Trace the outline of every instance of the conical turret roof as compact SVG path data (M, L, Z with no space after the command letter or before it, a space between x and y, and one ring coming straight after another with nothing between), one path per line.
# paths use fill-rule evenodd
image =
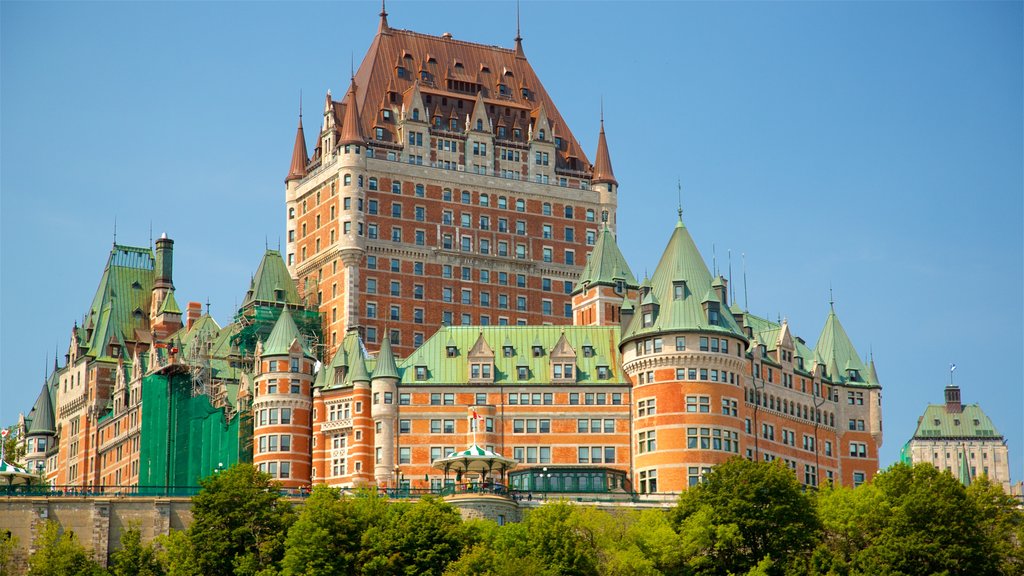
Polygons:
M294 281L291 278L279 251L267 249L242 303L243 308L251 304L260 303L285 304L298 307L301 303Z
M833 306L830 312L814 350L815 355L819 362L826 366L829 378L835 383L865 384L868 376L868 371L841 324ZM860 376L859 380L851 381L849 370L856 370Z
M365 359L360 348L356 348L349 356L349 368L346 380L346 384L350 384L356 382L369 382L371 379L369 372L367 369Z
M311 357L309 350L305 343L303 338L289 311L286 307L281 313L263 348L263 356L271 356L286 355L290 354L293 343L297 340L301 347L304 354Z
M746 337L726 307L721 306L716 323L711 323L704 303L717 303L718 299L711 287L712 276L688 231L680 218L650 281L650 292L642 298L641 304L658 304L658 310L649 326L643 326L643 314L635 315L623 333L623 340L642 334L678 331L707 331L728 333L746 341Z
M578 281L574 293L582 292L588 285L602 285L615 286L617 281L621 280L628 288L638 288L638 284L619 248L614 235L606 225L600 232L591 254L586 263Z
M339 145L363 144L366 140L362 133L356 94L356 85L353 79L345 99L345 110L341 133L339 141Z
M56 434L54 412L51 400L50 390L45 383L30 413L31 419L27 432L28 435L45 434Z
M593 169L592 183L610 183L617 186L618 183L614 176L606 139L603 120L602 118L595 163Z
M396 361L391 348L390 338L384 337L376 359L376 365L373 372L373 378L400 378Z
M305 177L307 173L306 168L308 161L308 156L303 129L302 118L300 111L298 125L289 172L285 180L287 182Z

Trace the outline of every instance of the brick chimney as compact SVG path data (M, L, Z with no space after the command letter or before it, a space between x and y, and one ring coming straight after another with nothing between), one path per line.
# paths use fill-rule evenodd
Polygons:
M198 302L188 302L186 313L186 329L191 329L192 325L202 316L202 304Z
M952 385L947 385L945 389L945 405L947 413L962 413L962 407L960 391L959 387Z

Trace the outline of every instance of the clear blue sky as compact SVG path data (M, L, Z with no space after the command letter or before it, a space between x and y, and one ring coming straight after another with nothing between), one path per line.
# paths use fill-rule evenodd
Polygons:
M746 254L749 309L771 318L787 317L795 332L813 344L826 320L831 285L837 312L862 356L873 350L884 391L884 466L894 461L928 402L940 403L952 361L966 402L979 402L1009 441L1014 480L1021 480L1024 461L1022 158L1022 2L551 3L522 2L522 30L526 54L592 160L602 96L610 149L620 188L620 244L636 275L653 270L674 225L678 178L682 181L686 223L710 265L714 245L722 271L731 249L734 286L742 299L740 253ZM146 246L150 232L175 238L175 282L180 302L209 299L217 321L227 324L268 241L274 247L284 231L283 179L289 166L300 89L305 103L307 135L316 134L325 91L345 93L352 54L359 63L377 28L378 3L306 2L4 2L0 2L0 421L7 425L32 406L55 346L64 356L71 326L85 311L99 280L117 219L118 242ZM510 47L516 30L513 2L436 4L389 2L391 26Z

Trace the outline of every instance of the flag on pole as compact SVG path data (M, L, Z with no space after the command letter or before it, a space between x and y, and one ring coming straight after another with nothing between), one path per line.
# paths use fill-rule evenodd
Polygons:
M956 367L956 365L955 363L951 363L950 366L950 372L951 372L955 371Z

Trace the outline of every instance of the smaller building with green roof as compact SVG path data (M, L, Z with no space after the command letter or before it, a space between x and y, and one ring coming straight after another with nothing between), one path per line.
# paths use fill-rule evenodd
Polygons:
M949 385L945 387L945 404L929 404L919 419L914 434L904 447L901 458L908 464L925 462L950 473L967 485L977 477L985 475L994 483L1002 485L1009 492L1010 484L1008 449L1005 438L978 404L962 404L959 386Z

